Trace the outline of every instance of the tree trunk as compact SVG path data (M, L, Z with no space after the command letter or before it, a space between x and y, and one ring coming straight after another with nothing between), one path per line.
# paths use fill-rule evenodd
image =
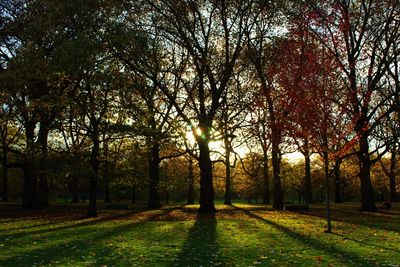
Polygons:
M280 167L281 164L280 153L278 145L273 143L272 146L272 163L273 167L274 185L274 197L273 208L280 210L284 209L283 208L283 192L281 182L281 172Z
M2 152L3 153L2 164L2 201L4 202L8 202L8 168L7 166L8 162L7 158L8 154L6 148L4 148Z
M24 164L23 171L24 176L23 193L23 201L22 205L23 209L28 209L39 208L39 204L37 190L37 178L32 168L33 163L35 154L34 133L36 125L36 122L29 121L25 123L25 127L26 147L27 157Z
M334 176L335 194L335 203L341 203L343 202L342 189L342 183L340 175L340 167L341 161L340 159L336 159L335 161L334 170Z
M23 201L22 205L23 209L30 209L39 208L39 203L37 197L37 183L36 178L32 169L29 165L29 163L27 163L25 167L23 169L24 178L23 195Z
M329 170L329 159L327 149L326 147L325 150L323 153L324 162L325 180L325 192L326 212L327 228L325 231L326 233L330 233L332 232L331 219L330 199L330 189Z
M274 209L283 210L284 203L284 198L281 179L281 159L280 154L281 152L279 146L281 142L281 130L277 124L277 120L272 99L268 98L270 99L267 100L270 117L271 127L271 131L272 139L271 137L272 149L272 163L273 167L274 189L274 198L273 207Z
M263 153L263 204L270 204L270 200L269 183L269 167L267 151L266 152L264 148Z
M198 211L203 213L214 212L216 211L214 204L214 191L213 184L212 163L210 158L209 143L209 134L208 132L211 127L199 127L202 131L202 136L198 138L198 142L200 157L199 156L200 178L200 197L199 201L200 205Z
M311 178L311 166L310 153L308 147L308 140L305 145L306 146L305 150L303 154L305 158L305 170L304 191L304 198L306 203L313 203L312 185Z
M89 204L87 213L87 217L97 217L97 202L96 204L97 196L97 183L98 179L99 163L99 152L100 142L97 129L93 129L92 139L93 145L91 155L91 164L93 171L93 175L90 175L89 190ZM95 125L92 127L97 128Z
M107 203L111 203L110 192L110 163L108 157L108 141L104 141L103 145L104 151L104 156L105 160L104 165L103 179L104 185L104 202Z
M375 204L375 200L370 176L371 162L369 152L368 135L364 132L362 132L359 142L359 151L358 155L359 163L359 170L360 168L359 176L361 184L361 211L377 211Z
M281 165L280 150L279 146L280 142L280 131L276 132L272 131L272 163L273 167L274 185L274 197L273 208L276 209L281 210L283 209L283 205L284 199L281 181ZM279 136L274 136L274 135L278 135Z
M38 173L39 183L39 202L40 206L47 206L49 205L48 196L48 187L47 174L48 146L48 140L49 128L46 122L40 122L40 126L38 136L38 140L40 147L40 169Z
M188 195L187 204L189 205L193 205L194 203L194 180L193 165L193 161L190 157L189 162L189 167L188 182L189 186L188 191Z
M160 160L159 151L159 146L158 142L153 141L149 141L150 143L150 150L148 155L149 175L149 183L148 208L155 209L157 209L161 207L160 197L159 192L159 180L160 176L159 167Z
M231 177L230 158L230 146L228 136L225 136L224 144L225 146L225 154L226 160L225 165L226 169L225 178L225 189L224 204L226 205L230 205L232 204L231 199ZM227 131L226 130L225 135L227 135Z
M395 202L397 201L396 182L396 171L397 167L396 156L396 146L394 146L391 152L391 156L390 169L389 173L390 175L389 180L390 196L390 200L391 202Z

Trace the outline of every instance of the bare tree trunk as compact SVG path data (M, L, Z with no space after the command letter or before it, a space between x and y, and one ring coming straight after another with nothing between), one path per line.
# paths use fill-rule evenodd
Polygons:
M36 122L26 122L25 126L26 144L27 157L24 164L23 171L24 176L23 195L23 201L22 205L23 209L28 209L39 208L38 194L37 187L37 178L34 172L32 167L34 159L34 131L36 126Z
M160 161L159 150L159 145L157 142L153 141L149 141L150 143L150 150L148 155L149 175L149 185L148 208L157 209L161 207L160 197L159 192L159 181L160 177L159 166Z
M310 152L308 146L308 141L306 141L305 146L304 152L303 154L305 158L305 173L304 190L304 194L305 202L308 203L313 203L312 185L311 178L311 165Z
M281 172L280 168L281 168L280 152L278 146L278 144L273 143L272 146L272 160L274 179L274 199L273 208L281 210L282 208L283 210L283 192L281 182Z
M374 194L373 191L370 174L371 166L371 162L369 154L368 136L364 133L362 133L359 142L359 151L358 155L360 171L359 176L361 184L361 211L377 211L375 204Z
M326 212L327 228L325 231L326 233L330 233L332 232L331 219L330 199L330 189L329 170L329 159L327 150L325 147L323 154L324 161L325 181L325 192Z
M390 175L389 180L390 196L390 200L391 202L395 202L397 201L396 182L396 168L397 170L396 153L397 147L395 144L391 152L390 170L389 173Z
M280 210L284 209L283 208L283 205L284 199L281 181L281 165L280 150L279 146L280 142L280 131L272 130L272 163L273 167L274 185L274 197L273 208Z
M264 148L263 151L263 204L270 204L270 198L269 179L269 167L267 151L266 152Z
M106 203L110 203L112 202L110 196L110 163L108 157L108 142L106 141L104 141L104 156L105 160L104 165L104 171L103 175L104 185L104 202Z
M335 184L334 182L335 188L335 203L341 203L343 202L342 189L342 181L340 175L340 167L341 161L340 159L336 159L335 161L334 170L334 178Z
M230 157L230 147L229 138L227 135L227 130L225 130L224 144L225 146L225 154L226 160L225 165L226 169L225 174L225 189L224 204L229 205L230 205L232 204L231 199L231 176Z
M271 127L271 131L272 139L271 137L272 149L272 163L273 167L274 189L274 198L273 207L274 209L283 210L284 195L283 192L281 178L281 155L280 157L281 152L279 146L281 142L282 134L277 122L275 111L272 99L268 99L267 101L270 117Z
M32 169L29 163L27 163L25 167L23 169L24 176L23 197L23 201L22 205L23 209L30 209L39 208L39 205L37 197L37 185L36 178Z
M213 184L212 163L210 158L209 143L209 129L211 129L210 125L200 125L200 129L202 130L203 136L199 137L198 140L199 151L200 155L199 159L200 175L200 200L199 198L200 207L198 211L206 213L211 212L215 212L216 210L214 204L214 191Z
M189 162L189 168L188 181L189 185L188 190L188 195L187 204L190 205L194 204L194 180L193 165L193 161L190 157Z
M99 152L100 142L98 133L97 126L92 126L94 127L92 135L92 139L93 145L91 155L91 164L93 171L93 175L90 176L89 200L89 204L87 214L88 217L97 217L97 184L98 180L99 162Z
M38 140L40 147L40 170L38 174L39 182L39 205L42 206L47 206L49 205L48 196L48 191L47 170L48 150L47 146L48 142L48 138L49 130L48 126L46 122L41 121L38 136Z

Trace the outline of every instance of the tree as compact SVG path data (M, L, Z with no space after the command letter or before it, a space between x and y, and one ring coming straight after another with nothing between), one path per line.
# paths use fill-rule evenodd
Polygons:
M77 5L75 1L65 1L42 0L38 1L7 1L0 7L7 18L2 28L2 52L6 61L6 67L2 72L3 87L6 91L10 100L7 104L14 107L18 119L22 124L26 142L25 150L20 153L21 162L12 163L13 167L20 167L24 173L24 185L23 208L31 208L47 204L47 173L48 143L49 132L53 129L56 118L64 108L65 99L72 93L79 78L72 77L72 73L76 74L77 69L83 68L84 59L87 55L89 45L87 32L84 27L96 28L98 21L94 11L100 6L96 4L82 1L81 5Z
M238 59L245 40L245 30L252 22L252 12L256 7L253 1L241 1L231 2L221 1L217 2L209 1L165 1L147 1L153 12L156 25L167 39L172 41L187 53L190 58L191 67L185 69L185 75L180 76L183 84L180 95L184 94L188 96L189 101L188 105L182 105L182 102L178 101L174 94L166 88L162 88L163 92L173 104L178 113L192 129L199 147L200 187L200 212L215 212L212 168L209 145L215 117L222 104L222 98L226 93Z
M223 144L223 148L225 152L222 156L222 161L225 165L225 187L224 204L228 205L232 205L231 194L231 169L236 167L237 155L234 149L244 144L241 142L234 142L237 138L238 133L244 125L246 115L245 112L250 104L254 101L254 96L250 93L252 88L251 77L243 65L241 69L231 78L235 81L232 85L235 88L230 88L221 100L223 103L218 114L217 113L215 132L213 139L214 140L222 139ZM234 155L233 165L232 162L232 154ZM218 139L218 133L222 136Z
M121 97L124 101L124 106L128 108L128 113L133 121L133 130L136 136L145 136L148 153L149 188L148 205L149 208L157 208L161 207L159 188L160 178L160 163L165 159L182 155L182 151L176 151L169 155L159 156L166 143L170 143L170 136L176 126L176 118L177 114L173 107L162 93L160 87L164 87L175 89L176 80L165 74L165 71L172 68L177 68L173 65L175 61L169 62L163 49L158 36L152 36L134 25L129 20L120 25L115 25L115 34L120 36L118 40L110 42L111 50L114 55L125 65L131 79L131 85L125 92L121 92Z
M396 1L332 1L321 3L308 3L308 10L300 8L301 12L309 18L300 17L305 21L309 21L308 27L326 48L328 52L334 55L341 70L346 89L346 101L349 105L347 111L352 120L353 133L358 147L357 157L359 161L362 203L361 202L361 211L376 211L370 175L371 166L380 158L371 159L371 155L376 151L371 152L370 142L371 134L385 117L394 111L394 106L387 108L387 101L399 93L386 94L384 78L389 66L396 60L399 47L399 31L400 23L396 18L399 12L400 4Z
M275 22L275 16L279 17L279 6L272 8L262 4L259 16L252 27L247 29L246 33L248 37L247 40L247 55L254 68L254 71L260 86L260 98L257 103L262 103L268 111L268 124L270 128L272 166L273 168L274 199L273 206L276 209L283 209L284 194L283 193L281 177L281 148L283 127L282 123L283 113L279 112L278 104L277 89L274 85L274 78L271 72L268 70L270 66L273 66L273 61L270 57L271 48L273 44L270 40L274 34L271 30Z
M92 144L91 151L90 162L93 172L90 179L89 205L87 215L89 217L97 217L96 205L97 187L100 163L100 145L104 140L101 139L103 133L111 131L111 126L119 121L123 113L120 113L119 107L115 102L118 98L117 90L123 86L125 81L123 76L118 69L121 67L112 60L108 61L93 62L93 69L86 69L87 73L85 79L81 81L79 89L72 99L79 114L77 118L81 127L89 138Z

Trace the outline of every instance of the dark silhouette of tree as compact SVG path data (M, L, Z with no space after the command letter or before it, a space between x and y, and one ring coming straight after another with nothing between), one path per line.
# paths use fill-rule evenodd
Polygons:
M212 168L209 145L214 121L217 113L222 107L222 99L229 87L230 80L235 70L235 65L238 59L245 40L245 30L253 22L251 14L255 7L254 1L240 1L232 2L222 1L218 2L206 1L148 1L155 18L156 27L170 40L186 51L190 58L191 67L185 70L186 74L182 76L183 90L189 97L189 105L183 106L166 87L161 89L172 103L179 114L192 129L199 147L200 187L200 212L215 212ZM197 134L199 128L202 134Z

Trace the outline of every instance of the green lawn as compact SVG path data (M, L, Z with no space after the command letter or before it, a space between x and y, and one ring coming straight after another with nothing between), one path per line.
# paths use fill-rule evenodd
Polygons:
M147 210L135 207L128 211L113 211L100 209L98 219L84 219L85 206L59 205L46 209L32 212L20 211L14 205L0 204L0 266L400 266L400 208L398 204L389 210L375 213L358 213L358 204L333 205L334 234L323 234L325 223L323 205L313 205L310 211L300 213L271 211L270 206L238 204L233 206L217 205L218 211L215 215L197 215L195 206L168 206L158 210Z

